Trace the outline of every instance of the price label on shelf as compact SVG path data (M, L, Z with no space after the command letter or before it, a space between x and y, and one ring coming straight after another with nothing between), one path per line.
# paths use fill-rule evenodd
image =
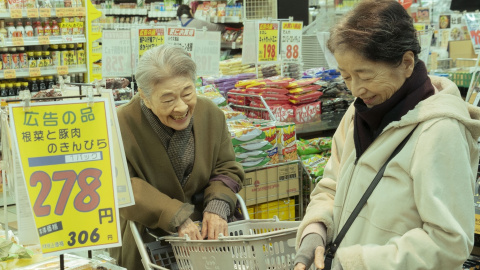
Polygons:
M16 73L15 69L8 69L4 70L4 78L7 79L12 79L16 78Z
M147 29L138 29L139 42L139 46L138 59L142 56L144 52L154 47L164 44L165 40L165 28L161 27L163 28Z
M59 101L39 105L31 104L30 110L25 112L22 104L9 105L13 131L16 146L14 150L18 153L30 204L32 211L43 254L59 254L65 251L79 251L94 248L119 246L121 243L114 176L113 149L111 136L110 111L105 99L96 99L91 107L84 101Z
M67 8L57 8L55 10L57 18L58 17L66 17Z
M299 62L301 58L302 40L302 34L303 22L282 22L281 37L281 50L282 60L285 62Z
M49 8L40 8L39 11L40 17L46 18L51 17L51 9Z
M279 47L278 49L279 22L258 22L258 33L257 37L258 43L258 51L257 60L259 63L272 62L277 62Z
M21 18L23 17L22 10L23 9L10 9L11 18Z
M79 16L82 17L86 16L86 9L83 7L79 7L75 9L75 16Z
M60 75L64 75L68 74L68 66L57 66L57 73Z
M133 73L132 64L131 34L131 30L104 30L102 38L102 64L101 68L103 77L114 77L129 76Z
M183 47L189 54L193 59L194 57L194 46L196 33L196 29L194 28L172 27L168 27L167 30L166 40L165 42L166 44L177 45Z
M75 15L75 13L76 9L74 8L65 8L65 17L74 17Z
M36 77L41 76L41 71L39 67L35 68L29 68L29 76L32 77Z
M24 45L24 41L23 37L13 37L12 40L13 45L16 46L22 46Z
M62 42L73 42L73 36L71 35L64 35L60 36L62 37Z
M37 8L31 8L27 9L27 17L30 18L35 18L39 17L39 12Z
M43 45L50 44L50 41L49 36L38 36L39 44Z

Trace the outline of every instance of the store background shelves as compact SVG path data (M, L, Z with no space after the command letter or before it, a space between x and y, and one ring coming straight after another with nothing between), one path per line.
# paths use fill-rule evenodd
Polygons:
M29 46L41 45L58 44L82 43L86 43L86 37L82 35L70 36L72 35L68 36L49 36L49 42L46 44L41 44L38 38L39 37L27 37L23 38L23 45L16 45L11 38L6 38L5 41L5 47Z
M99 11L101 11L103 15L136 15L145 16L148 14L148 10L146 9L137 8L135 9L127 9L113 8L111 9L99 9Z
M242 49L242 44L240 44L236 42L221 42L221 48L224 49Z
M86 65L77 65L75 66L68 66L68 73L83 73L87 72L87 68ZM58 74L57 67L49 67L45 68L40 68L41 72L41 76L45 76L54 75ZM30 77L29 69L16 69L15 72L16 76L14 77L18 78L21 78ZM4 70L0 70L0 79L5 79Z
M153 17L155 18L160 17L164 17L171 18L176 17L176 11L149 11L148 13L148 17Z

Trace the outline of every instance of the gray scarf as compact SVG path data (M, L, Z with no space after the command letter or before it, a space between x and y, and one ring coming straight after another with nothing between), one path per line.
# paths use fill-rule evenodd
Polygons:
M188 126L186 129L177 131L164 125L152 111L146 106L142 99L141 104L142 111L149 122L152 128L156 133L167 151L171 163L177 177L183 187L190 176L193 169L195 153L195 145L193 133L193 117L192 117Z

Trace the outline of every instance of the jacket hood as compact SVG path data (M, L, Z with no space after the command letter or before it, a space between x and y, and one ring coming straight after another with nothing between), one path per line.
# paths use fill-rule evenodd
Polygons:
M452 118L462 123L471 133L474 138L480 137L480 108L472 105L463 100L455 83L445 78L434 76L430 76L431 81L436 90L436 94L420 102L416 107L401 118L400 121L396 121L389 124L384 130L384 131L390 128L396 128L414 124L416 124L437 118Z

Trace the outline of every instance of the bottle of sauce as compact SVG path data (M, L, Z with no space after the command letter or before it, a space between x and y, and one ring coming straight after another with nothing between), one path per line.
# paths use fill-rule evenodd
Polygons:
M44 67L48 67L52 66L52 60L50 56L50 52L48 51L44 51L42 52L42 56L44 63Z
M12 37L16 36L16 28L14 27L14 23L12 22L8 22L7 25L7 29L6 27L7 32L7 36L8 38L12 38Z
M6 28L5 27L5 22L4 20L0 20L0 34L3 34L5 38L8 37L8 33Z
M11 62L11 57L9 51L8 53L8 48L1 48L0 50L2 58L2 63L3 69L12 69Z
M19 93L22 89L22 83L20 82L16 82L14 85L14 96L19 96Z
M84 44L81 43L77 44L77 61L78 65L82 65L85 64L85 50L83 49L83 45Z
M52 60L52 65L55 66L60 66L60 60L59 53L58 49L59 49L58 45L54 44L52 46L51 44L49 49Z
M50 26L50 24L47 19L44 24L44 35L47 36L51 36L52 34L52 30Z
M55 19L54 21L53 19L51 28L52 34L52 36L60 36L60 29Z
M1 85L0 83L0 95L1 97L5 97L8 96L8 93L6 89L6 84L2 83Z
M61 44L60 47L60 62L61 66L68 66L69 64L69 62L67 48L66 44Z
M77 55L75 49L75 45L73 44L68 44L68 49L69 65L77 65Z
M39 77L38 80L38 85L40 92L41 90L45 90L47 89L46 86L44 79L44 77Z
M16 36L19 37L25 37L25 29L23 25L22 21L18 21L17 23L16 32Z
M37 67L42 67L44 66L44 62L42 56L42 52L40 51L35 51L35 57L37 65Z
M25 37L33 37L34 35L34 31L30 21L27 21L25 27Z
M35 24L34 32L34 36L44 36L44 29L41 24L40 21L36 21Z
M37 82L37 79L35 78L31 78L31 92L38 92L39 90Z
M28 53L27 51L28 61L28 65L30 68L34 68L37 67L37 62L34 56L34 52L30 51Z
M17 49L14 47L10 48L9 47L9 51L11 56L11 68L14 69L20 69L21 67L19 58L19 54L17 53Z
M54 76L47 76L45 82L46 86L47 84L47 89L53 89L54 84L53 77Z
M25 51L24 47L18 47L17 50L19 56L20 68L28 68L28 56L26 52Z
M15 96L15 92L13 87L13 83L7 83L6 94L9 96Z
M29 86L28 82L22 82L22 86L21 90L29 90Z

